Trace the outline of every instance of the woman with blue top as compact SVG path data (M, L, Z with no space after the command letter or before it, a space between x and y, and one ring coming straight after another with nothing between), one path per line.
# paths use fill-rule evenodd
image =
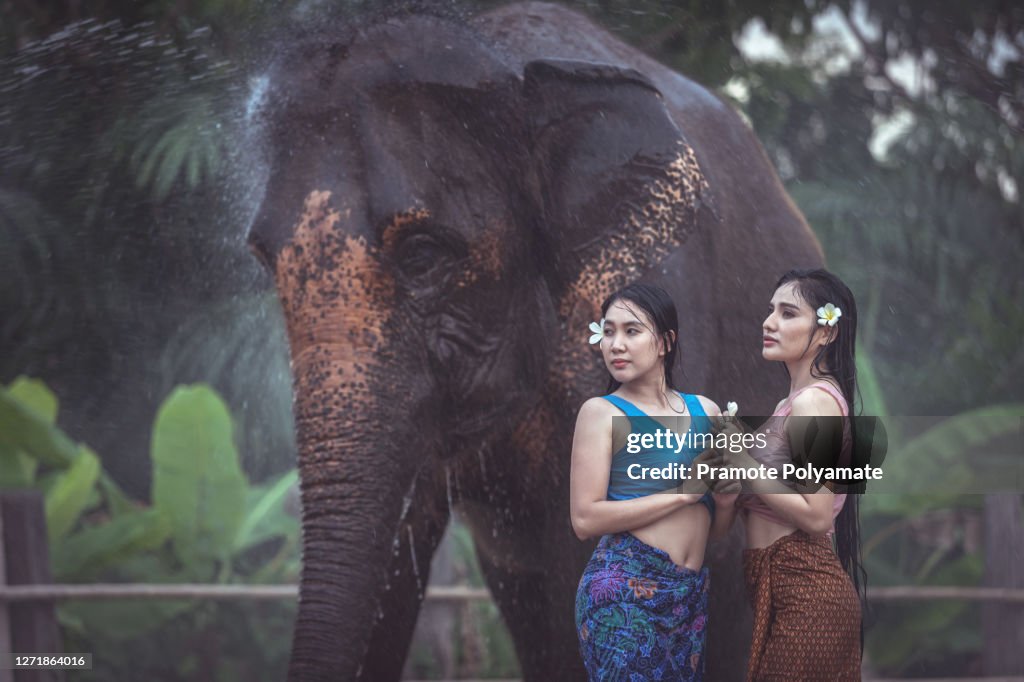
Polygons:
M661 288L636 283L610 295L601 306L603 321L591 342L598 342L610 377L608 395L587 400L579 411L573 443L571 471L571 522L579 539L602 537L583 574L576 597L576 621L581 651L590 680L702 680L709 580L703 561L709 535L725 529L714 528L714 500L698 481L681 488L681 481L652 478L652 472L669 467L691 467L704 449L696 436L711 433L710 417L722 414L715 403L701 396L677 392L672 375L678 352L678 315L670 296ZM629 429L613 428L615 416L628 418ZM652 437L668 428L675 434L671 439ZM628 432L652 436L630 438Z

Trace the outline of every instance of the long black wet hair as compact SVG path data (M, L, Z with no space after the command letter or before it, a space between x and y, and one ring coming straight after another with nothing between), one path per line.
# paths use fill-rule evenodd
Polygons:
M792 282L797 293L814 311L830 302L841 310L841 317L831 329L835 337L816 352L811 368L811 376L819 379L830 378L836 382L849 407L849 415L853 416L857 389L855 353L857 314L855 299L849 288L834 274L824 269L795 269L784 274L777 282L775 289ZM851 578L863 603L867 584L866 577L862 562L859 520L859 495L849 494L836 520L835 533L836 550L840 563ZM850 420L851 452L856 452L856 429Z
M629 307L634 307L644 312L655 328L651 330L658 339L664 340L667 350L664 359L664 376L666 385L669 389L676 390L674 375L678 354L678 315L676 307L672 299L665 290L660 287L636 283L628 285L610 294L603 302L601 308L602 320L611 306L616 301L622 301ZM609 375L607 393L611 393L620 388L621 384Z

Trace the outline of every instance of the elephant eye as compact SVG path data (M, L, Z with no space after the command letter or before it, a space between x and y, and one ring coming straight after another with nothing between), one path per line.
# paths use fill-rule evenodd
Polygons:
M416 233L403 240L396 255L397 264L404 275L415 280L425 278L438 271L443 271L454 255L451 248L445 243L428 234L422 233Z

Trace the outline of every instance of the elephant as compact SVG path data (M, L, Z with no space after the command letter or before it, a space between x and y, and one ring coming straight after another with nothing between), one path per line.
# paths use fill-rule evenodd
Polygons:
M417 11L303 34L275 55L267 70L262 116L269 177L249 232L249 245L274 276L290 346L302 500L303 564L289 680L398 680L426 586L431 557L455 508L471 527L485 580L513 637L524 680L585 680L573 619L576 586L594 545L574 538L568 515L569 458L575 412L586 398L603 393L608 374L586 337L606 294L638 280L666 288L679 306L684 389L740 403L747 414L769 414L769 396L783 394L785 376L761 361L759 322L775 277L788 268L821 266L821 246L781 185L764 151L741 117L717 96L623 43L581 15L559 5L530 2L508 5L465 20ZM713 577L708 664L709 679L739 679L749 636L735 534L709 553Z

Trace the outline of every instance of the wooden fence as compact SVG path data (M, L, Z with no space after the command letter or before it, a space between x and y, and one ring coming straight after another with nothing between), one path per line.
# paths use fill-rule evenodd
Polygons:
M0 652L62 652L54 602L61 600L114 599L294 600L298 597L298 585L128 584L53 584L50 574L46 527L41 495L33 491L4 491L0 496ZM903 586L871 588L868 599L877 602L962 599L998 604L1011 609L1011 622L1024 616L1024 589L1004 587L962 587ZM483 588L431 586L426 591L426 600L463 602L491 599L489 591ZM60 671L40 670L0 670L0 682L61 682L64 678ZM1024 676L1003 677L918 679L914 682L1024 682ZM1018 647L1004 654L1019 662L1024 655Z

